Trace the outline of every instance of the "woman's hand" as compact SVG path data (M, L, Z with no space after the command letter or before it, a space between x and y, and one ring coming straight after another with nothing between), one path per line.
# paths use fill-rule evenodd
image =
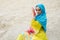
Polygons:
M35 9L32 7L33 18L35 18L36 14Z

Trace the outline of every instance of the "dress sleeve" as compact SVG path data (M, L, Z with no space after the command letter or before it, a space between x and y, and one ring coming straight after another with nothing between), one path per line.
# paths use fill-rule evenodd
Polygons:
M24 36L21 34L19 34L16 40L24 40Z
M37 21L33 19L32 19L31 23L31 27L37 32L39 32L40 28L41 30L42 25Z

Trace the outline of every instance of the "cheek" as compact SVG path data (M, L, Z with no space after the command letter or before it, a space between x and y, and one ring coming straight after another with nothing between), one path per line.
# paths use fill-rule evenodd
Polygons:
M38 12L41 13L41 11Z

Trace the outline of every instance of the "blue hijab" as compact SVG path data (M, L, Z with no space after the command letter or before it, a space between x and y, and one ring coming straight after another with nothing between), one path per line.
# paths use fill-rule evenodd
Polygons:
M36 20L40 23L41 23L42 26L45 32L46 32L46 28L47 20L45 9L44 5L42 4L37 4L36 6L40 8L41 10L41 14L35 16L35 20Z

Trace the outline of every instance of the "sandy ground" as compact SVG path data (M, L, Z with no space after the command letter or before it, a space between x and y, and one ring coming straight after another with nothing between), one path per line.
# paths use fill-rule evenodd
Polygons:
M19 33L20 34L22 32L23 32L29 28L31 19L32 19L32 14L31 9L32 11L32 6L34 6L38 3L43 3L45 5L47 14L48 21L47 24L47 32L48 40L60 40L60 13L59 15L60 11L60 0L0 0L0 40L16 40L16 39Z

